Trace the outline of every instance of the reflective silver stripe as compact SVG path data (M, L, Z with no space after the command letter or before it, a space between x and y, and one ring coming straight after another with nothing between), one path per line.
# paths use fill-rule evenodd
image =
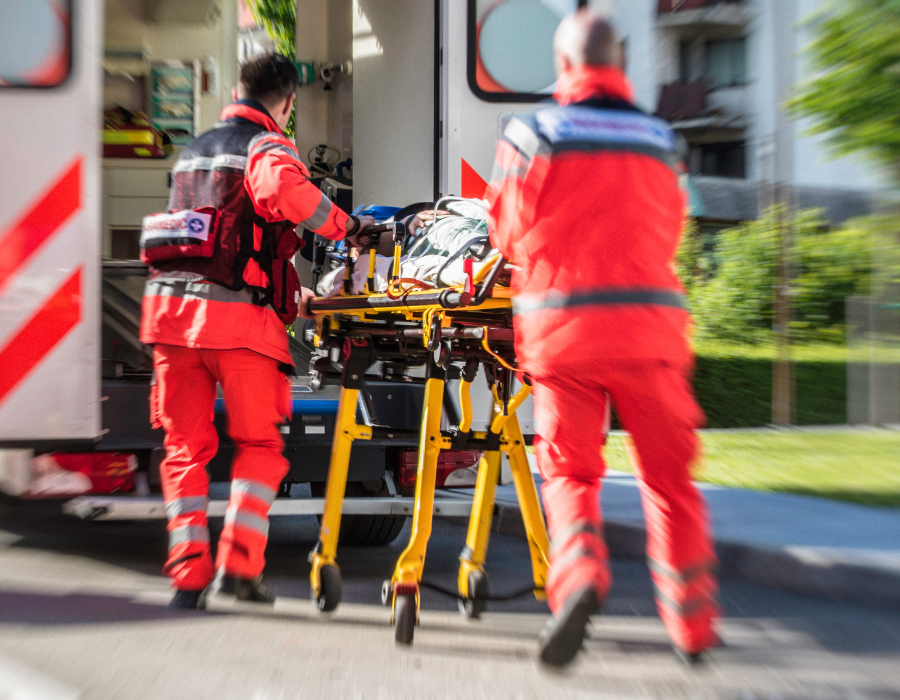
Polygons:
M591 524L586 520L576 520L554 536L552 542L552 552L558 552L563 550L570 541L579 534L588 534L599 538L601 534L599 529Z
M714 562L704 562L688 568L680 572L675 570L660 562L648 557L647 560L649 569L655 574L668 579L681 585L687 585L706 573L714 574L718 565Z
M512 118L504 131L502 138L515 147L528 162L542 150L549 150L549 147L525 122L518 118Z
M252 293L248 290L233 291L215 283L181 279L173 279L158 278L146 281L144 293L145 296L156 296L203 300L230 303L243 303L253 305Z
M716 599L714 595L704 593L693 596L681 604L661 591L659 587L654 584L654 591L657 601L662 605L681 617L691 617L716 605Z
M315 211L312 216L303 221L299 222L299 226L310 230L315 231L325 225L332 210L333 204L323 193Z
M300 160L296 150L284 144L270 141L267 141L254 146L249 152L252 155L268 152L277 151L285 153L290 156L295 160Z
M214 157L198 157L182 159L178 160L172 170L172 174L197 171L205 171L227 169L242 172L245 170L247 157L229 154L221 154Z
M551 148L554 154L572 151L586 152L593 151L621 152L634 153L653 157L671 168L675 168L681 161L682 157L678 152L670 151L643 144L593 140L577 141L573 140L554 143Z
M169 533L169 550L173 549L176 545L185 542L209 543L210 539L208 530L205 526L189 525L176 528Z
M236 479L232 481L231 490L231 494L242 493L248 494L265 502L270 505L274 500L276 495L276 491L261 483L247 479Z
M597 561L601 560L599 553L577 546L569 549L563 556L553 558L551 562L552 570L557 572L564 570L579 560L585 558L591 559Z
M168 519L170 520L180 515L196 512L201 512L206 513L208 508L209 500L207 497L200 496L198 497L185 497L174 500L166 504L166 511Z
M225 524L236 524L257 531L267 538L269 527L269 523L267 518L255 514L231 507L226 510L224 520Z
M568 294L553 290L542 296L532 295L521 295L513 299L513 313L519 315L539 310L567 308L581 306L630 305L639 305L660 306L687 309L686 300L683 294L665 289L641 288L609 289Z

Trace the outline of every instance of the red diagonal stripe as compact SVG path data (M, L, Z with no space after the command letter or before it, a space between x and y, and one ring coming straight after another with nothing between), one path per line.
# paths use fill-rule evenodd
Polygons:
M461 159L461 164L462 168L461 175L461 196L468 198L479 198L483 197L488 184L479 174L465 159Z
M21 217L0 234L0 290L23 264L80 208L82 197L82 169L83 157L79 155L74 160L54 183L33 203L24 212Z
M0 405L5 398L81 320L81 303L82 267L79 267L54 293L35 314L20 328L0 351Z

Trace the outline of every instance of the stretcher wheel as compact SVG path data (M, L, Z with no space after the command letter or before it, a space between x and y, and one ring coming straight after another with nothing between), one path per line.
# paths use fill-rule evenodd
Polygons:
M461 613L470 619L478 619L485 608L489 593L487 576L484 572L478 571L474 571L469 574L468 581L468 598L458 600L458 606Z
M341 600L342 594L342 582L340 573L337 567L332 565L326 565L321 567L319 573L320 581L319 592L316 598L319 611L324 612L330 612L336 609Z
M395 643L405 645L411 645L413 641L417 614L417 608L415 596L410 594L398 594L394 604L394 615Z
M383 606L387 606L391 604L393 589L391 580L385 580L382 585L381 594L381 601Z

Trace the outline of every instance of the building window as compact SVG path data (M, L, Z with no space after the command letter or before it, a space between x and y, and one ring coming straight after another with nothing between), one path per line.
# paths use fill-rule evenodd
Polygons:
M70 0L29 0L17 2L0 2L0 87L55 87L64 83L71 70L71 19Z
M746 62L746 42L744 38L736 39L711 41L706 44L706 73L705 77L711 89L721 88L746 84L747 80Z
M690 161L692 174L698 174L725 177L746 178L745 159L745 144L742 140L737 142L731 142L699 145L692 147Z

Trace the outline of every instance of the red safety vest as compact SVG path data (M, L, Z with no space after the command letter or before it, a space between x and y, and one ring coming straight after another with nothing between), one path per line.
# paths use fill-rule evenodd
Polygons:
M228 106L222 113L222 122L187 145L173 168L173 187L167 211L214 211L215 239L208 257L184 257L152 262L142 304L141 342L211 349L247 348L286 363L292 363L284 324L296 306L299 281L290 259L302 244L296 233L297 224L334 240L346 236L347 217L308 180L309 173L299 159L296 148L260 105L245 100ZM173 244L184 242L174 238L162 243Z
M549 376L568 365L579 366L606 360L690 360L687 332L689 318L673 264L685 217L685 197L678 184L682 154L678 138L664 121L645 114L632 105L632 91L623 73L614 67L585 67L572 68L559 78L555 98L559 104L512 118L499 144L495 168L488 190L492 243L520 267L512 281L518 292L514 303L518 358L522 366L536 377Z

